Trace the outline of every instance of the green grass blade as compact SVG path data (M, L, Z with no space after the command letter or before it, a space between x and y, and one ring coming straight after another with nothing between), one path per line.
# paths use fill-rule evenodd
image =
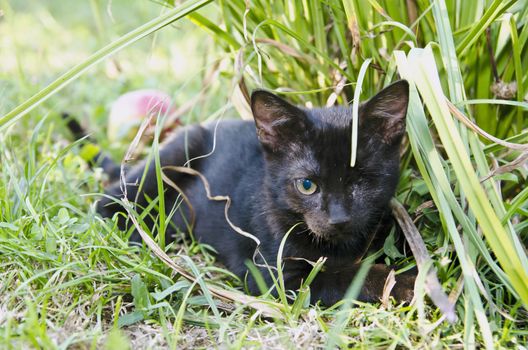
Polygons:
M358 132L359 118L358 113L359 109L361 92L363 83L367 69L372 60L371 58L367 58L363 63L359 72L358 78L354 92L354 97L352 107L352 118L351 151L351 155L350 166L353 167L355 166L357 155L357 144Z
M528 110L528 102L515 101L498 99L471 99L473 100L468 100L460 101L455 104L458 106L470 105L475 104L490 104L505 105L517 107Z
M456 49L457 54L461 55L473 44L477 41L487 27L503 13L512 5L517 1L515 0L506 1L500 0L494 0L488 7L486 11L479 21L473 25L471 30L464 38L459 44Z
M513 52L512 52L515 70L515 75L517 83L517 100L522 102L524 98L524 89L523 78L524 70L522 69L521 58L521 48L519 44L519 40L518 36L516 23L514 18L512 15L510 18L510 23L511 37ZM523 117L523 111L518 108L517 113L517 131L520 132L523 130L523 126L524 122Z

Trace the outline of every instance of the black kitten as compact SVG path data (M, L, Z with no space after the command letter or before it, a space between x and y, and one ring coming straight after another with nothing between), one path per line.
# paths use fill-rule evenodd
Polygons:
M189 165L207 178L213 195L227 195L233 200L228 214L233 224L257 237L261 243L260 252L268 263L274 264L280 242L286 232L299 223L288 238L283 252L285 287L295 290L313 268L307 261L316 261L321 255L328 258L324 268L311 285L312 302L319 300L326 305L331 305L343 297L372 241L385 238L388 233L387 223L390 218L388 204L395 191L399 176L399 148L405 129L405 119L408 102L408 82L397 81L360 106L356 167L350 167L352 108L340 107L305 109L296 107L269 92L257 91L252 94L251 105L255 121L228 120L204 125L192 125L182 129L165 143L160 152L161 166L181 166L191 159ZM247 275L246 261L252 259L256 246L255 241L234 231L225 219L223 203L207 199L203 184L198 177L165 168L164 172L187 196L196 217L193 233L196 239L215 248L220 261L241 278ZM150 199L158 197L155 167L153 163L148 168L143 186L138 192L138 186L146 164L141 164L131 169L126 176L128 200L137 202L139 208L146 207ZM391 268L384 265L373 265L358 299L375 302L382 295L384 283ZM399 276L392 294L397 300L409 300L412 295L414 276ZM124 209L105 197L99 204L99 213L108 217ZM190 215L189 206L182 204L181 212L173 217L174 227L187 231L185 216ZM179 193L165 184L165 202L173 205ZM114 183L105 193L118 198L122 196L119 183ZM251 293L258 293L258 287L250 276L248 283ZM260 268L266 282L271 285L270 270ZM120 225L125 229L127 223L121 218ZM136 232L131 239L140 240Z

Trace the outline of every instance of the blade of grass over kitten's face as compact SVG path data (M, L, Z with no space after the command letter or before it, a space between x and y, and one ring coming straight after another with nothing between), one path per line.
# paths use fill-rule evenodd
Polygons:
M364 78L369 65L372 60L373 59L369 58L364 61L360 69L354 92L354 97L352 107L352 119L351 150L350 167L354 167L356 162L357 154L357 148L358 130L359 118L358 114L360 102L360 99Z
M101 49L82 62L73 67L46 87L4 116L0 118L0 130L2 130L8 125L10 125L66 86L77 78L87 70L104 59L148 35L166 26L195 11L211 2L213 0L189 0L182 5L155 19L126 34L117 40L106 46Z

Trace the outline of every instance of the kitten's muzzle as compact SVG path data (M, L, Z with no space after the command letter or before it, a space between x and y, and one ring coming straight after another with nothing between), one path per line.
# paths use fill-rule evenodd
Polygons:
M337 219L331 220L329 219L326 224L321 224L319 225L312 223L312 225L308 224L309 229L317 236L323 239L330 240L337 240L346 239L349 235L351 224L350 218L343 218L336 220Z
M345 216L347 217L342 217L338 219L334 219L330 218L328 221L328 228L325 234L328 238L346 238L349 234L351 230L352 224L352 220L350 216Z

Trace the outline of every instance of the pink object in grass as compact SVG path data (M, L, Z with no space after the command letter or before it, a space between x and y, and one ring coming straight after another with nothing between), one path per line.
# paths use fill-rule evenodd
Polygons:
M125 93L118 98L112 105L109 117L108 126L108 136L110 141L118 141L131 140L137 131L140 124L146 119L152 116L150 129L155 125L157 116L163 117L174 113L175 108L172 104L170 96L164 92L152 89L142 89Z

